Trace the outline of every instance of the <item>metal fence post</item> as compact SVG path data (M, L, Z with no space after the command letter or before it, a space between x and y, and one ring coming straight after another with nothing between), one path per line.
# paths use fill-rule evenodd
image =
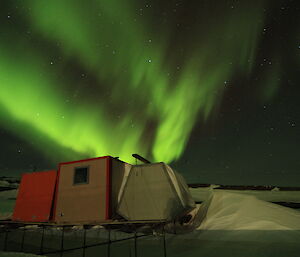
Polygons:
M108 234L108 245L107 252L107 256L110 257L110 253L111 239L111 231L109 227Z
M85 226L83 226L84 230L83 246L83 255L81 256L85 257L86 243L86 230Z
M40 249L40 253L43 254L43 244L44 240L45 226L42 225L42 235Z
M167 255L166 250L166 239L165 230L163 226L163 241L164 253L164 257L168 256Z
M6 251L7 249L8 234L10 232L7 230L5 232L4 246L3 251Z
M135 253L135 257L137 257L137 233L135 229L134 238L134 245Z
M21 243L20 252L23 252L25 239L26 228L24 226L23 230L22 239Z
M65 228L63 225L62 230L61 244L60 257L64 256L63 255L64 249L64 228Z

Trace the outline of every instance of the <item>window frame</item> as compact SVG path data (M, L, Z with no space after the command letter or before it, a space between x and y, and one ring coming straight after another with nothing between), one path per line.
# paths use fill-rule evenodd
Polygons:
M90 167L88 166L77 166L79 167L74 167L73 178L73 186L81 185L85 185L89 184L89 175ZM76 171L80 169L86 169L87 173L86 171L86 182L75 183Z

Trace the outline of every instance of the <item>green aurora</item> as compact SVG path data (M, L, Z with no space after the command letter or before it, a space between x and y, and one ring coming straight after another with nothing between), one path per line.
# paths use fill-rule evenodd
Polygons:
M192 129L197 122L204 122L217 111L225 89L224 82L237 75L247 78L252 72L262 29L264 24L263 1L241 1L239 11L223 9L222 4L216 8L212 8L217 19L209 18L199 10L199 17L195 17L195 24L189 35L175 43L172 39L175 34L168 23L161 25L159 31L153 28L149 15L137 15L137 3L129 0L89 1L89 5L81 1L55 0L50 1L28 0L18 2L20 7L18 11L24 21L20 30L28 28L37 40L44 42L61 56L59 63L51 63L52 52L36 46L33 40L26 37L15 28L7 27L6 37L0 39L0 80L1 86L0 103L10 118L23 123L32 128L32 133L22 134L19 127L15 127L13 123L1 125L30 141L37 137L36 131L48 137L59 145L89 157L105 155L119 156L122 160L132 162L131 153L138 153L155 161L171 162L178 159L184 151ZM268 69L264 88L260 94L267 98L271 97L277 90L278 84L271 75L278 70ZM68 73L74 62L86 76L93 77L92 82L76 79Z

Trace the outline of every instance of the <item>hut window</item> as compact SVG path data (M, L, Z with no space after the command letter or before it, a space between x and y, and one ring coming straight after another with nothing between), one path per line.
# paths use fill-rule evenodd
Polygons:
M75 167L74 175L74 179L73 183L74 185L81 184L88 184L89 182L89 171L88 167L77 167L76 169Z

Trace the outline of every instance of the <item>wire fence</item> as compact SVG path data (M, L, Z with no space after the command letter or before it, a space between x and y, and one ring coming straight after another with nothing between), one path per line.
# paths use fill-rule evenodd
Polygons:
M68 226L54 227L41 225L36 227L32 226L17 227L11 226L2 226L0 229L0 249L4 251L24 252L53 257L62 257L67 256L74 257L105 256L109 257L118 256L128 256L133 257L143 256L143 251L153 251L153 256L167 256L166 243L166 238L164 229L159 236L151 234L145 234L135 231L128 233L108 228L88 228L84 227L75 229ZM147 241L150 237L153 239Z

